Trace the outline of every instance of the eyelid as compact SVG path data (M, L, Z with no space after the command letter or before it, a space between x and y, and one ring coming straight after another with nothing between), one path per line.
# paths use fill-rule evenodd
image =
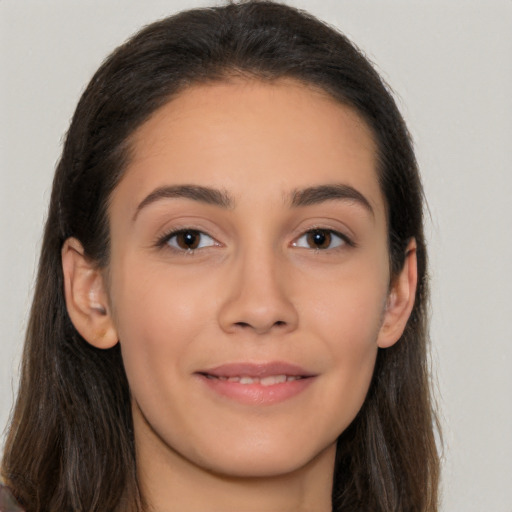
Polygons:
M157 236L152 245L159 249L165 248L176 251L178 253L190 254L196 251L210 248L224 246L220 241L207 230L194 224L183 223L183 224L174 225L163 232L163 234ZM295 234L290 244L291 247L304 248L319 251L331 251L344 248L357 247L357 245L352 234L347 234L345 230L336 229L323 223L310 225L300 230L297 229ZM172 238L184 232L193 232L203 237L207 237L210 241L207 245L195 248L184 248L168 243ZM334 247L313 247L305 245L299 245L298 241L315 231L319 231L331 234L331 236L338 238L339 240Z
M177 252L188 254L195 252L195 251L221 245L215 238L203 230L191 227L178 227L174 227L167 231L163 235L159 235L154 245L159 248L168 248ZM200 236L209 238L213 243L210 244L204 247L200 247L191 249L185 249L169 244L170 240L178 235L187 232L192 232L197 234Z
M299 236L295 237L292 243L292 246L302 248L319 251L324 251L340 249L347 246L350 247L356 247L356 244L352 238L345 233L332 228L320 226L314 226L302 232ZM298 242L301 238L306 237L315 231L329 233L339 239L342 243L339 243L333 247L321 248L310 247L306 245L299 245Z

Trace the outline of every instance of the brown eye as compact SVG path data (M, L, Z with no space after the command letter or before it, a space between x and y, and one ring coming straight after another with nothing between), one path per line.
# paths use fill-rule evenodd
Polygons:
M171 247L178 250L187 251L191 251L215 245L215 241L208 235L200 231L187 229L178 231L169 236L166 243Z
M194 231L184 231L176 235L176 242L179 247L186 250L195 249L199 246L200 234Z
M309 247L319 249L325 249L329 247L331 243L332 236L330 232L325 230L316 230L309 232L306 236Z
M347 237L342 234L329 229L314 229L305 233L294 242L292 246L304 248L321 250L334 249L347 244L351 246L351 244Z

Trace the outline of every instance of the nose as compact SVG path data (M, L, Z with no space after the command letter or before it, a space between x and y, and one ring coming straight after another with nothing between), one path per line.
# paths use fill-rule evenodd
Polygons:
M269 250L266 254L261 251L252 251L244 257L240 257L230 265L227 292L223 299L219 312L219 322L221 327L225 332L232 333L244 331L251 332L260 335L272 332L283 334L295 330L298 324L298 314L289 292L291 280L287 274L284 264L279 264L279 258Z

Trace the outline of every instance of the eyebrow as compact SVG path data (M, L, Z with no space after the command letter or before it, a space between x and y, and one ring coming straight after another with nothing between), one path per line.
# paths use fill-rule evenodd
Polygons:
M322 203L326 201L335 200L347 200L355 202L363 207L374 217L375 213L368 199L360 192L351 186L344 184L330 184L310 187L303 189L294 191L291 196L291 203L292 207L301 207L314 205Z
M196 185L174 185L172 186L165 186L157 188L142 200L137 207L133 220L135 220L141 210L151 204L163 199L176 198L185 198L226 209L233 208L235 204L234 200L227 192L213 188ZM356 189L348 185L342 184L330 184L310 187L303 189L294 190L291 194L291 206L295 208L320 204L327 201L334 200L348 200L358 203L374 216L374 211L366 197Z
M137 207L133 220L135 220L142 209L153 203L162 199L175 198L184 198L227 209L234 207L234 201L227 192L207 187L195 185L176 185L172 186L165 186L157 188L142 200Z

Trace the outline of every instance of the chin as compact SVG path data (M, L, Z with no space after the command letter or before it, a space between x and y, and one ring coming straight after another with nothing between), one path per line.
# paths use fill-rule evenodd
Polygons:
M210 472L230 478L272 478L289 475L315 465L323 459L329 459L333 465L336 449L336 439L326 447L305 447L303 442L300 446L286 446L282 442L274 444L264 443L242 447L233 443L227 450L205 453L201 460L197 460L196 464L202 466Z

